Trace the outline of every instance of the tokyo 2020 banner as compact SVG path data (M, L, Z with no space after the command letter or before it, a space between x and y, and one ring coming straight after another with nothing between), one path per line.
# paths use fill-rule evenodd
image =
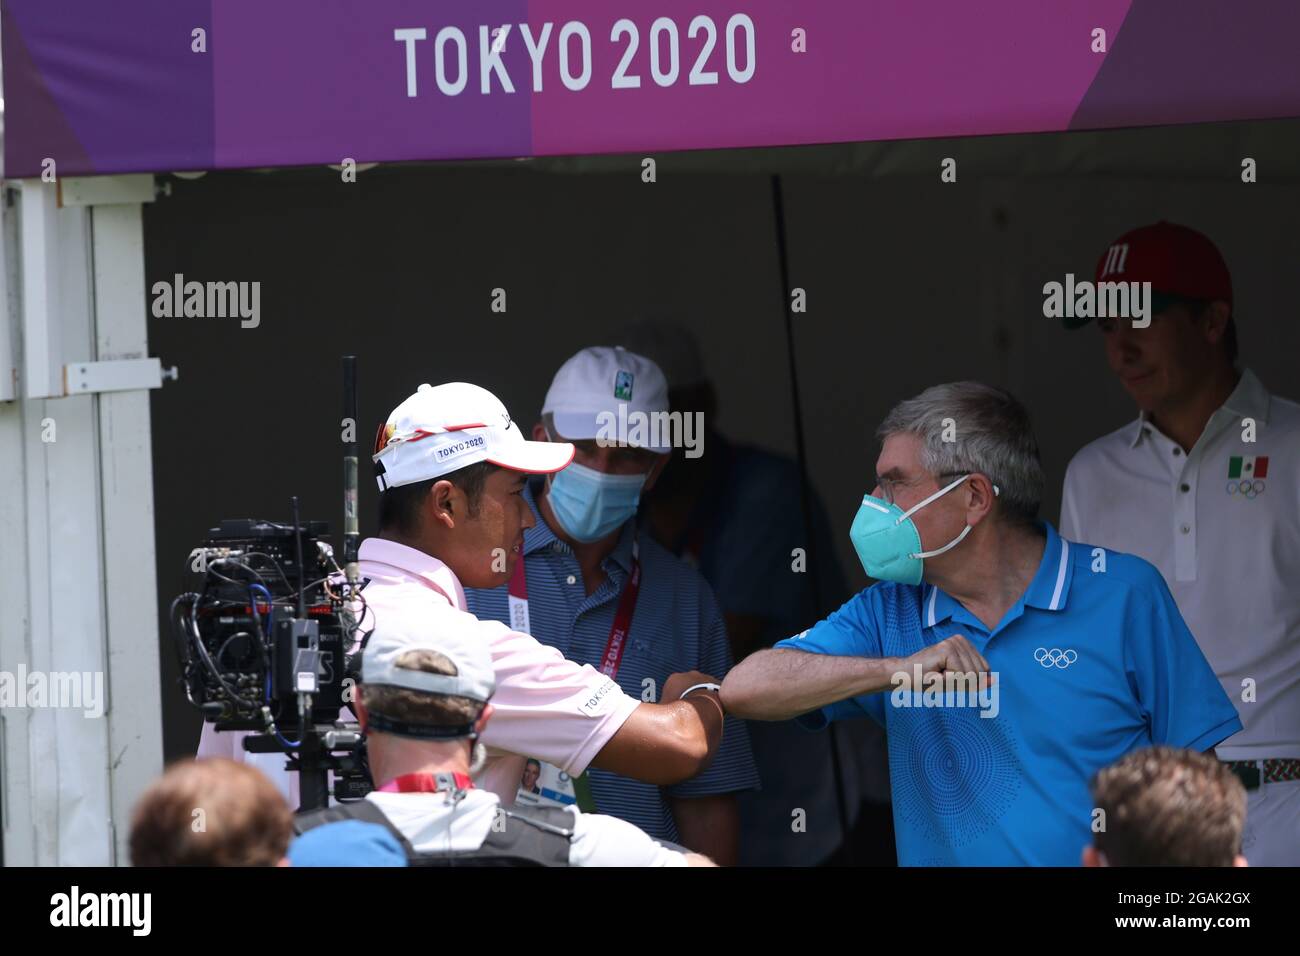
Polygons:
M1232 3L1208 0L635 0L2 0L5 176L36 176L51 158L61 175L361 162L673 150L1064 130L1300 115L1300 3L1284 0Z

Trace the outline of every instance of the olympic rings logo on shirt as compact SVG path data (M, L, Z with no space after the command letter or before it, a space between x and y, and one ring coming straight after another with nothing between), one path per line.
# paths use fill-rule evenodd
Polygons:
M1062 670L1078 660L1078 653L1073 649L1067 649L1063 651L1057 648L1047 649L1039 646L1034 653L1034 659L1045 668L1056 667Z
M1265 482L1260 479L1242 479L1238 480L1232 480L1227 483L1226 492L1229 496L1239 494L1248 499L1253 499L1265 490Z

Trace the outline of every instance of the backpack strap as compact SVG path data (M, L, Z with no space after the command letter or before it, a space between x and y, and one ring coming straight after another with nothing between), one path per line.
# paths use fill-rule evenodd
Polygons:
M326 824L352 819L383 825L397 839L411 867L484 866L529 866L568 867L570 844L574 836L574 816L561 807L531 807L526 814L500 808L505 824L503 828L495 824L479 849L462 851L417 851L407 838L372 801L362 799L295 815L293 828L296 835Z
M325 808L295 814L293 829L295 835L300 835L308 830L324 825L345 820L359 820L384 826L399 842L409 861L417 855L417 851L406 837L372 801L361 799L338 804Z
M501 809L507 824L502 828L493 827L479 852L483 854L531 859L543 866L568 866L570 846L575 833L573 814L563 807L531 807L525 812Z

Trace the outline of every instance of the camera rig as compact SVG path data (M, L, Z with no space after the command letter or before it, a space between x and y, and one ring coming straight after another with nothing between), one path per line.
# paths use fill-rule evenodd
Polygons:
M358 799L371 789L362 736L345 707L351 704L360 674L360 655L370 628L357 565L357 463L355 442L350 442L344 460L344 567L336 561L325 522L300 522L297 497L292 499L292 524L245 519L223 520L188 557L188 571L199 576L193 588L174 599L170 614L186 697L219 732L246 732L242 747L252 753L285 753L288 769L299 773L301 810L324 808L331 794L339 799ZM356 423L355 357L344 356L344 414Z

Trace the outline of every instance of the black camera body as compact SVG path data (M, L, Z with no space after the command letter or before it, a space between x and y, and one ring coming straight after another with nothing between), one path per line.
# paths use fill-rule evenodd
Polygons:
M191 554L191 569L204 576L189 608L189 639L181 649L189 697L220 730L265 731L264 706L276 722L291 727L297 723L298 694L304 691L312 694L311 722L333 723L342 707L347 666L342 601L327 588L332 554L322 539L328 531L324 522L307 522L302 529L300 566L298 532L292 525L236 518L210 530L206 543ZM313 668L304 674L304 662Z
M304 809L326 805L329 771L333 771L336 797L361 797L369 788L363 743L356 726L339 721L342 708L351 701L359 676L361 630L355 602L360 594L346 581L325 538L329 531L324 521L288 524L235 518L211 529L204 544L190 553L189 569L199 576L197 588L174 599L171 612L186 697L219 732L250 731L242 746L250 752L284 752L290 769L300 773Z

